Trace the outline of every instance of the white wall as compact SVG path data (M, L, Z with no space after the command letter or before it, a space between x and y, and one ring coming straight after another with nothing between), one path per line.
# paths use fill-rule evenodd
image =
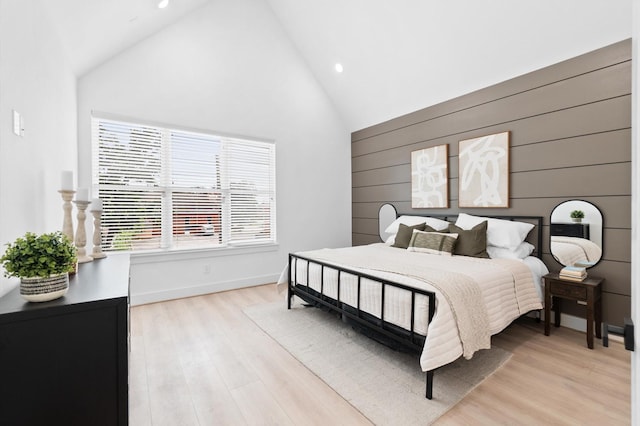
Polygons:
M59 40L39 0L0 0L0 246L0 252L4 251L4 245L27 231L50 232L62 229L62 201L58 193L61 170L75 170L77 161L76 105L75 78L65 57ZM24 134L21 138L12 133L12 110L18 111L24 117ZM14 286L16 281L1 277L0 282L0 295Z
M80 174L83 186L88 185L90 178L90 111L104 112L124 117L197 129L275 140L277 171L277 229L279 245L275 251L225 255L167 255L157 258L146 256L132 259L131 301L139 303L275 281L286 261L288 252L316 248L350 245L351 222L350 201L350 136L328 99L262 0L217 0L108 61L85 75L78 81L78 111Z

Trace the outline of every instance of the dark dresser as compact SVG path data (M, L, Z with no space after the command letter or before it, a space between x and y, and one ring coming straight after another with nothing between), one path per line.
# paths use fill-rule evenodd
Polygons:
M555 236L559 236L576 237L580 238L589 239L590 238L589 227L589 223L551 223L550 228L550 235Z
M49 302L30 303L21 298L18 287L0 298L0 425L128 425L129 255L111 255L107 258L80 265L78 273L70 277L69 290L64 297Z

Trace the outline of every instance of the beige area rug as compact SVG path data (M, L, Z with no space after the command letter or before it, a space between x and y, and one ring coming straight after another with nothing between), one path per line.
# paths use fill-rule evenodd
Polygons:
M456 404L469 392L508 360L512 354L499 348L480 351L470 360L460 359L437 370L434 375L433 400L425 399L425 375L420 368L418 355L398 352L356 332L333 313L325 312L317 308L305 307L297 303L288 311L284 300L277 303L249 307L244 311L254 322L296 358L373 422L377 425L429 425Z

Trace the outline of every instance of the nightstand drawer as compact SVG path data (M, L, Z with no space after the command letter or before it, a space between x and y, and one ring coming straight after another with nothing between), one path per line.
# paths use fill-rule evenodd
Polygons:
M560 283L556 281L551 281L550 286L551 295L565 297L580 300L586 300L587 295L587 291L586 287L579 285L573 285L570 283L564 282Z

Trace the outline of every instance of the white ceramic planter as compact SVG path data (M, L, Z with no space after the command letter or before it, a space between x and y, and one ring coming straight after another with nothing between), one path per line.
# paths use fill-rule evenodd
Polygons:
M43 302L56 299L65 295L68 290L69 284L69 277L68 273L64 273L47 277L41 277L21 278L20 289L20 293L22 297L31 302Z

